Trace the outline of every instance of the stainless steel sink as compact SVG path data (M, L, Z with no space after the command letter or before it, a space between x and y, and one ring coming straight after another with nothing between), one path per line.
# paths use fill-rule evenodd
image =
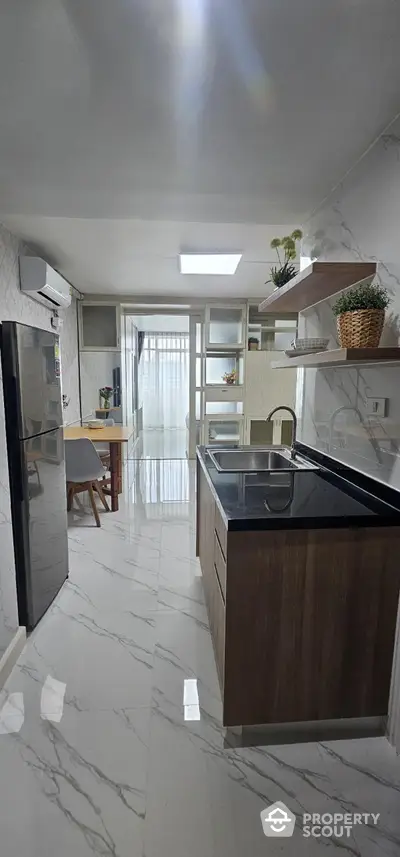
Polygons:
M277 471L308 470L317 468L301 457L291 459L290 450L286 447L237 447L239 448L211 449L207 450L214 465L219 472L235 472L239 473Z

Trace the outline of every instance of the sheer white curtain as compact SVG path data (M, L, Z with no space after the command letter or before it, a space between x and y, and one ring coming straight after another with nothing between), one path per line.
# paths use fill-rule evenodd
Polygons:
M139 366L140 374L141 401L143 402L143 428L185 428L185 421L189 408L189 333L158 333L146 332Z

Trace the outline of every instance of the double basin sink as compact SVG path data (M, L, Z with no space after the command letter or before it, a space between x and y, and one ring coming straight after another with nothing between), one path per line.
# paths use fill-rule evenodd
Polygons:
M291 450L286 446L262 447L245 447L209 449L206 450L218 472L245 473L308 470L314 470L318 468L297 454L295 458L291 458Z

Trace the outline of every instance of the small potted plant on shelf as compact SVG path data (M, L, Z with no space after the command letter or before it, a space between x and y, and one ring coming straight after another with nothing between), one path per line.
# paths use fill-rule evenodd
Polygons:
M390 302L390 298L386 289L381 286L372 284L362 284L353 290L342 295L337 299L332 308L337 318L337 325L339 342L342 347L378 347L383 329L386 309Z
M234 370L230 372L226 372L222 377L222 379L226 384L230 385L234 385L237 381L238 376L236 370Z
M99 389L100 404L100 408L107 410L111 409L111 397L114 392L114 388L107 386L103 386L105 387Z
M259 340L257 337L251 336L248 339L248 350L250 351L259 349Z
M276 288L280 288L292 279L296 273L296 267L292 264L296 257L296 241L302 240L303 234L300 229L295 229L290 235L279 238L273 238L269 246L276 251L279 262L279 266L273 266L270 271L271 275L269 280L265 281L268 283L272 281ZM281 248L281 255L278 249Z

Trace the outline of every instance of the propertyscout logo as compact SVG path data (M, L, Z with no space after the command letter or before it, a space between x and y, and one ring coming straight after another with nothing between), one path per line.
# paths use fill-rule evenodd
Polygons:
M298 818L298 823L303 837L326 838L350 838L354 826L362 824L366 825L377 824L380 817L379 813L326 813L321 814L317 813L305 813ZM264 834L268 837L291 837L295 831L296 817L284 803L278 801L262 811L260 815Z
M264 834L269 837L289 837L293 835L296 818L294 814L281 802L277 802L261 812L261 818Z

